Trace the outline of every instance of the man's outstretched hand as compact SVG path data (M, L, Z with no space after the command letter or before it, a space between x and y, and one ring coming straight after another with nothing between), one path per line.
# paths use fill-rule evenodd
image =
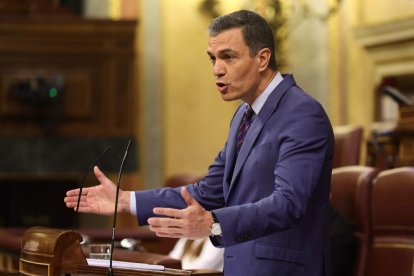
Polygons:
M210 235L210 230L213 220L211 213L205 210L191 195L186 189L186 188L182 186L181 193L188 207L184 209L160 208L154 208L153 212L158 215L167 216L165 217L157 217L149 218L148 221L151 230L156 233L157 236L164 237L179 238L183 237L191 239L197 239L206 237Z
M78 212L101 214L99 215L112 215L114 211L115 207L116 185L108 178L104 174L96 165L94 168L94 173L100 184L96 186L92 187L83 188ZM64 201L67 207L76 210L78 199L80 189L75 189L67 192ZM118 212L129 212L129 192L119 190Z

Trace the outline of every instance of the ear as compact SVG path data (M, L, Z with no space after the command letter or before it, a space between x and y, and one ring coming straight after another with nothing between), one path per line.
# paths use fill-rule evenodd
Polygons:
M261 72L265 70L268 66L271 56L271 52L268 48L264 48L259 51L258 52L256 56L257 58L259 70Z

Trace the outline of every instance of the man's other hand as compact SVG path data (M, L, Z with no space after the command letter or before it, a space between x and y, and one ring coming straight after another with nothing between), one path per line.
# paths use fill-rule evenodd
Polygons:
M191 239L197 239L204 238L210 235L210 230L213 220L211 213L205 210L191 195L186 189L185 187L182 187L181 194L188 206L184 209L162 208L154 208L153 210L154 214L165 216L160 218L149 218L148 221L151 230L157 234L155 235L162 237L179 238L183 237Z

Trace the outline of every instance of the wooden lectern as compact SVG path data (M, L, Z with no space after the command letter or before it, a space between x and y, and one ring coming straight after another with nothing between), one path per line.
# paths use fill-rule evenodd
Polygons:
M32 227L25 232L22 241L21 257L19 264L19 270L20 274L25 275L59 276L63 274L90 275L108 275L108 268L104 267L89 266L86 260L86 257L81 247L82 236L78 232L71 230L54 229L42 227ZM192 271L166 268L162 271L138 270L114 268L113 271L114 275L127 276L142 276L161 275L189 275L212 276L221 276L221 272L202 270Z
M56 276L60 275L64 265L67 264L87 264L85 256L80 246L82 239L81 235L75 231L54 229L41 227L31 227L24 233L22 241L21 257L19 263L19 270L22 275L45 275Z

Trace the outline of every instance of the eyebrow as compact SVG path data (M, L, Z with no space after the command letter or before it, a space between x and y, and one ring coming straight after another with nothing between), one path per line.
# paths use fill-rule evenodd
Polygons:
M218 53L219 55L221 54L236 53L237 53L237 52L231 49L227 48L227 49L220 50ZM207 51L207 54L210 56L214 56L214 54L213 54L209 51Z

